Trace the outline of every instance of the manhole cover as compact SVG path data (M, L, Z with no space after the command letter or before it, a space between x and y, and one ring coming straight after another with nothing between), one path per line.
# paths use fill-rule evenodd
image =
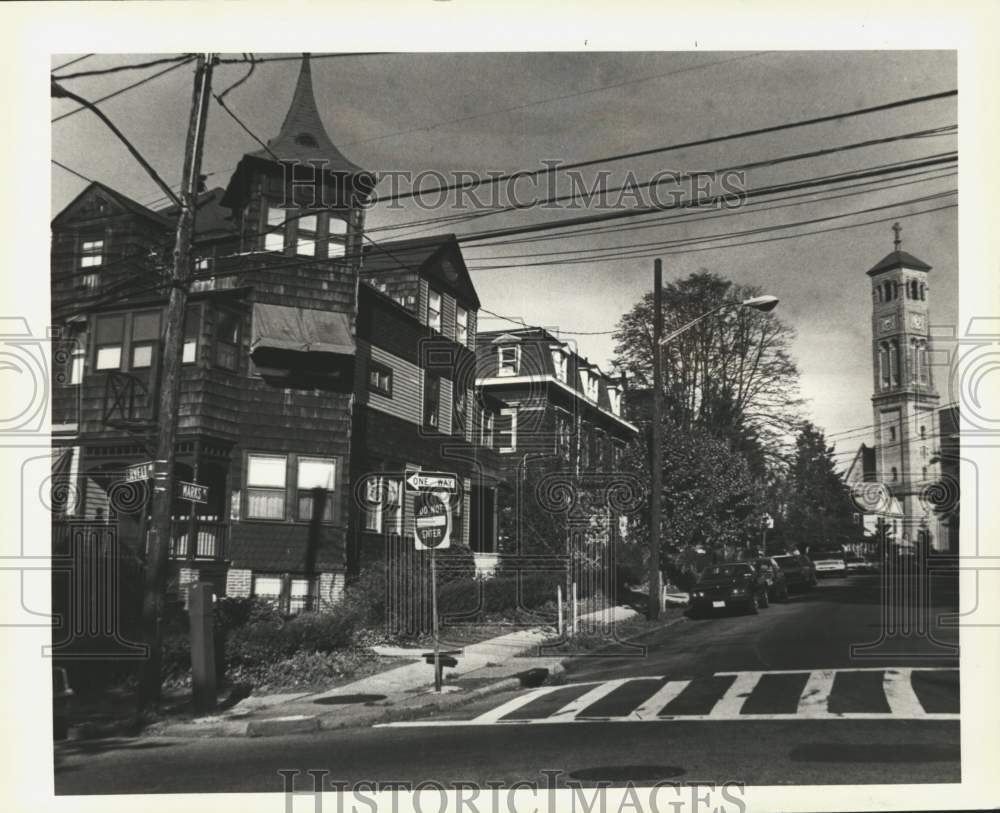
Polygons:
M635 782L652 781L675 777L684 774L685 770L679 767L656 765L619 765L615 766L602 766L578 770L568 774L572 778L585 781L599 781L616 782L631 781Z
M380 701L386 699L386 695L374 694L347 694L343 695L335 695L316 699L314 702L318 704L332 705L339 704L356 704Z

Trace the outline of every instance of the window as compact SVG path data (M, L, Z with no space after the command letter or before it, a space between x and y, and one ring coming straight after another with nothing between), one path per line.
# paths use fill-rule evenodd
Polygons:
M335 258L344 257L346 253L347 222L337 217L330 217L328 220L328 226L329 234L327 242L327 253L330 258Z
M921 425L919 429L920 438L923 439L926 437L926 426L922 425Z
M424 426L428 428L437 428L439 424L439 417L438 413L440 402L440 380L439 376L429 373L425 373L424 380Z
M587 384L587 397L592 401L597 402L599 397L600 378L596 375L592 373L589 377Z
M468 313L466 309L460 306L456 306L456 326L455 337L457 342L466 346L468 339Z
M896 440L896 430L895 426L888 426L889 441L891 442Z
M314 587L314 580L301 578L293 578L290 580L289 613L294 614L313 609Z
M237 352L239 343L240 315L229 311L217 311L214 334L215 338L215 366L232 371L238 370L238 356Z
M520 346L507 346L498 348L498 376L516 376L519 370L520 350Z
M494 425L495 417L493 413L484 409L482 412L482 418L480 428L480 445L487 448L493 448L494 432Z
M300 216L297 221L297 232L296 253L300 255L316 256L316 241L318 230L318 216L314 214Z
M370 477L366 484L366 501L367 505L364 518L366 530L377 533L389 533L398 535L402 534L402 482L398 479L379 477Z
M86 329L85 323L79 323L70 326L69 369L67 379L67 383L72 385L81 383L83 378L87 346Z
M267 228L264 247L266 251L284 252L285 248L285 229L286 213L284 209L273 207L268 207L267 212Z
M252 592L254 596L270 601L276 604L280 603L283 585L283 579L278 576L257 576L255 575L253 579L253 588Z
M557 445L557 452L564 461L568 461L571 459L572 445L572 432L571 417L561 412L556 412L556 419Z
M188 364L196 362L197 358L198 338L200 327L200 308L194 307L186 310L184 324L184 338L182 356L182 363Z
M368 380L368 390L383 395L386 397L392 397L392 370L387 366L372 360L369 365Z
M892 467L891 470L891 478L894 483L898 480L898 471L896 467Z
M195 260L194 267L194 276L191 282L190 290L194 292L210 290L214 290L215 286L215 279L209 276L211 268L211 262L209 258L202 257Z
M251 519L272 519L283 520L285 515L286 457L282 455L249 454L247 458L247 516Z
M429 327L439 332L441 331L441 294L429 288L428 293L428 308L427 323Z
M100 370L121 369L124 327L125 316L121 315L100 317L97 320L95 345L96 349L95 369Z
M608 389L608 392L611 410L614 415L620 415L621 411L621 403L622 391L620 387L616 386Z
M586 469L590 467L591 461L591 455L592 435L589 426L585 424L581 426L579 442L580 454L580 467Z
M149 311L136 313L132 316L131 341L131 369L137 369L148 368L152 366L155 348L160 338L160 311Z
M500 409L501 424L497 431L499 447L500 453L510 453L516 451L517 445L517 408Z
M103 265L104 239L93 239L81 241L80 255L78 285L83 288L92 289L98 287L99 281L98 269Z
M334 518L334 504L333 495L335 484L335 460L328 458L320 458L300 457L298 461L298 473L297 483L298 495L298 520L303 521L319 520L330 523Z
M466 423L467 397L467 392L461 388L456 381L453 386L453 416L452 427L453 433L460 434L464 434Z
M565 384L567 380L567 359L566 355L561 348L556 348L551 350L551 355L556 378Z
M922 466L922 480L926 480L928 476L928 467L925 465L926 466Z

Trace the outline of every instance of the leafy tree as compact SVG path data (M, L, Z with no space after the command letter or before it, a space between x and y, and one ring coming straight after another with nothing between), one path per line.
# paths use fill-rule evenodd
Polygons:
M854 506L847 486L836 470L832 447L827 446L823 432L810 422L802 422L796 440L796 450L784 486L785 497L784 522L787 532L799 547L824 543L842 544L856 538L858 533L853 521Z
M663 346L664 400L668 415L679 429L686 432L697 425L726 440L761 473L766 463L776 467L782 461L781 450L799 422L798 410L802 403L798 390L798 370L788 351L795 332L773 315L748 308L726 307ZM725 303L733 304L762 293L759 289L737 285L714 273L703 270L663 287L663 336ZM620 319L615 336L616 364L632 376L635 387L650 387L652 382L653 336L653 294L648 294Z

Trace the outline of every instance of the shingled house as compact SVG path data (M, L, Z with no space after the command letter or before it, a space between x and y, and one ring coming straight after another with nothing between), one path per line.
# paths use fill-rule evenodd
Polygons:
M365 257L364 283L358 284L363 255L364 201L373 180L335 148L318 114L306 57L282 129L263 149L243 155L226 188L208 190L199 197L189 302L186 314L175 477L208 486L206 502L175 499L171 542L172 590L181 595L193 580L213 581L219 594L268 596L293 612L340 593L348 569L377 553L377 537L405 539L411 530L402 526L398 482L407 467L457 471L465 484L460 542L492 528L477 512L493 482L471 398L478 299L452 237L435 238L410 254L405 246L392 246L391 270L375 253ZM176 208L151 209L100 183L91 183L52 222L52 309L64 350L57 355L53 385L53 438L56 479L67 485L53 511L54 542L58 548L77 528L102 529L139 557L144 551L150 504L146 478L155 447L160 353ZM322 180L324 201L315 200L316 182ZM369 491L379 492L383 502L372 504Z

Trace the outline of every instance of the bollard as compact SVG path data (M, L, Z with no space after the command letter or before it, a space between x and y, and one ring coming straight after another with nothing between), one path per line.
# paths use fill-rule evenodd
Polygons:
M213 585L203 582L199 582L191 586L189 596L189 612L193 697L195 709L203 714L212 711L216 708L217 694L214 642L214 598Z

